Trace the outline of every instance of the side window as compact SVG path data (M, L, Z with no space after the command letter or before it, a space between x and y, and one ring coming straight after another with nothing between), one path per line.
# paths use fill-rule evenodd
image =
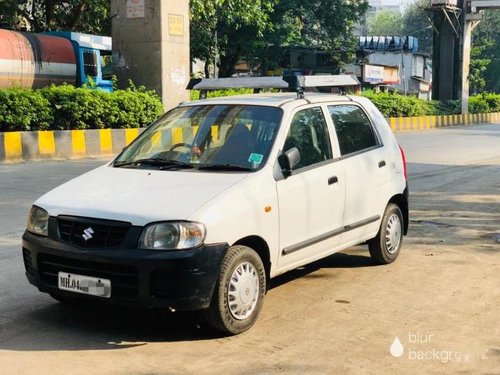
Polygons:
M330 141L326 123L321 108L311 108L299 112L294 115L284 147L284 151L296 147L300 153L300 163L293 169L295 170L328 160L332 158L332 153Z
M98 66L97 53L93 51L83 51L83 72L85 76L96 77L98 76Z
M335 106L329 106L329 111L334 123L341 153L342 156L364 150L378 145L377 137L369 120L361 108L354 105L339 105Z

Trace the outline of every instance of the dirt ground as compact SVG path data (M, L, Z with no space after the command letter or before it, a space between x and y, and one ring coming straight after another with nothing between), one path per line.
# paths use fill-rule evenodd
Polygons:
M373 266L365 246L356 247L275 279L267 295L261 317L251 330L237 337L214 337L196 313L183 314L158 311L141 311L112 308L70 308L52 301L44 295L32 300L38 307L20 308L16 319L2 323L0 314L0 328L15 325L15 329L0 329L0 373L15 374L374 374L500 374L500 158L496 157L458 165L432 164L415 161L411 165L411 228L400 257L395 263L387 266Z

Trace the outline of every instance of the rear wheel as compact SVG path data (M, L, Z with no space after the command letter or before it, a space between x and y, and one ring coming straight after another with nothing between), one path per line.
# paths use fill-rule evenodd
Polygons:
M403 239L403 216L401 210L396 204L390 203L386 208L379 231L376 237L368 241L369 251L372 258L377 264L388 264L394 262L399 255Z
M260 257L254 250L245 246L237 245L229 248L222 262L221 268L210 306L206 311L207 322L214 328L228 335L235 335L243 332L250 328L256 321L261 310L266 289L266 279L264 266Z

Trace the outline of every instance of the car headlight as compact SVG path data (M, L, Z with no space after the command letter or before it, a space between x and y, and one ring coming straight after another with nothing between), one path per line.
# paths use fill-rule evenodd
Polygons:
M190 222L167 222L165 223L158 223L149 225L144 229L139 242L139 247L143 249L160 250L188 249L197 247L201 245L205 239L206 233L206 229L204 225L200 223Z
M32 233L39 235L46 236L48 235L48 225L49 215L47 211L41 208L36 206L32 206L28 218L27 230Z

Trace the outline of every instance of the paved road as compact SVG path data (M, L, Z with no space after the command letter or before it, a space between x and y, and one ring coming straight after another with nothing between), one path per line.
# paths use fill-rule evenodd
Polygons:
M399 133L398 138L406 153L411 181L412 231L405 244L404 252L396 264L386 267L373 267L364 249L358 247L277 279L267 296L264 311L258 324L246 334L231 338L214 338L204 327L199 315L89 307L71 308L58 304L28 284L25 279L19 240L25 226L26 216L32 202L44 192L71 178L100 165L106 161L37 162L15 165L0 165L0 367L2 373L121 373L249 373L454 373L459 372L500 373L500 246L495 241L495 235L500 232L500 124L474 127ZM401 359L390 357L389 345L397 335L408 350ZM437 358L426 359L425 354L432 351Z

